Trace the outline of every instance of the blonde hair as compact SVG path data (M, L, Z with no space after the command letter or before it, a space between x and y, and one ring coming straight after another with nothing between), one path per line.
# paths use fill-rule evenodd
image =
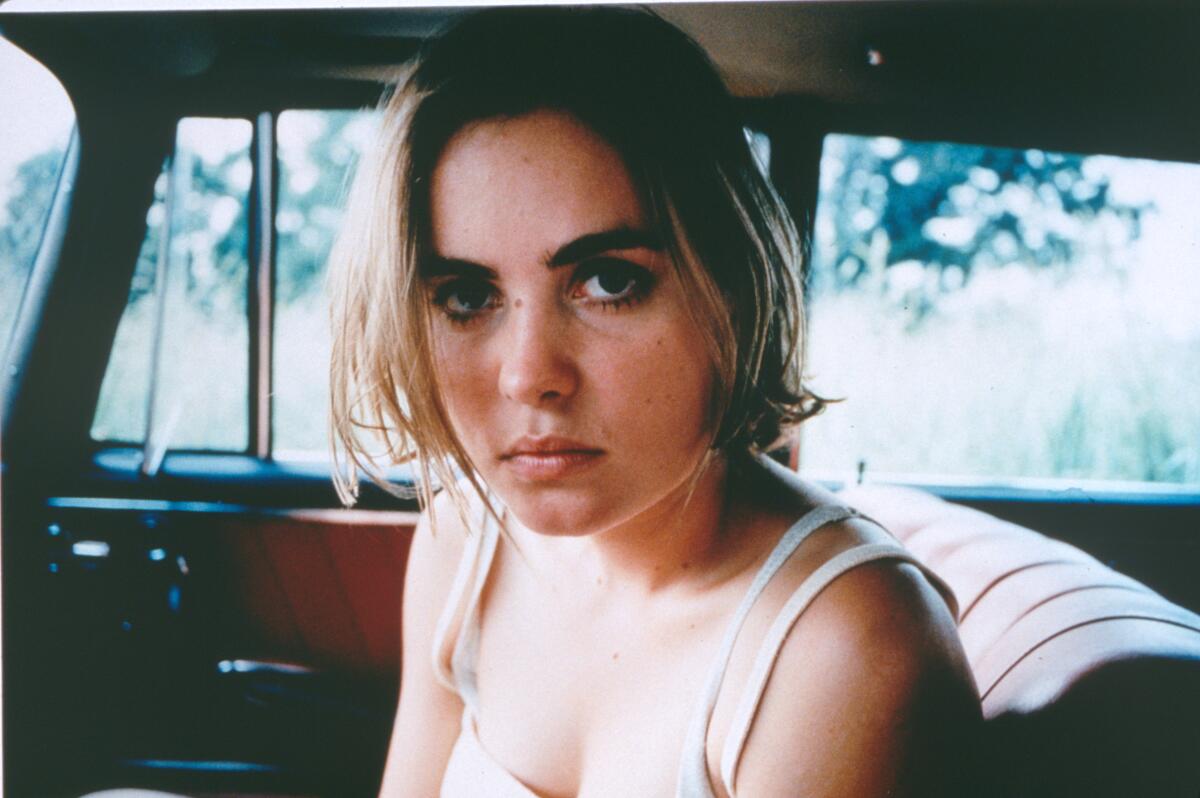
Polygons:
M429 340L429 309L418 266L429 250L428 180L447 140L471 121L517 116L543 107L571 114L600 135L621 155L675 266L693 318L710 351L714 371L709 458L718 451L732 454L768 450L824 404L801 384L802 309L798 284L802 247L791 217L753 159L730 95L701 49L681 32L648 12L608 7L593 9L496 9L473 13L426 47L383 101L378 145L361 167L330 265L332 293L331 432L337 490L343 503L354 503L362 474L397 496L416 497L427 507L438 484L448 490L465 521L467 503L460 478L491 507L477 472L453 430L440 395ZM380 458L391 464L414 463L415 488L390 484L379 465Z

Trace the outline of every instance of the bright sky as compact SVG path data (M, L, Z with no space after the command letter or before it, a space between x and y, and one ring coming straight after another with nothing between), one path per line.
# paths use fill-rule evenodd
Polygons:
M6 198L6 187L15 168L23 161L51 147L64 147L74 121L74 112L63 88L45 68L7 40L0 38L0 105L4 110L0 114L0 201Z

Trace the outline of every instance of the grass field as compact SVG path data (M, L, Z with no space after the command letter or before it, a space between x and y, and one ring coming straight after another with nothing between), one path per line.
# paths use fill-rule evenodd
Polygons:
M1009 266L942 297L934 313L915 326L903 305L885 292L866 290L813 296L811 303L808 371L814 388L825 396L846 398L805 427L802 461L808 470L852 474L862 460L869 472L990 477L1050 477L1200 483L1200 323L1195 312L1182 317L1164 317L1160 292L1173 290L1191 299L1183 307L1200 308L1200 289L1195 278L1152 289L1153 274L1075 273L1069 278Z

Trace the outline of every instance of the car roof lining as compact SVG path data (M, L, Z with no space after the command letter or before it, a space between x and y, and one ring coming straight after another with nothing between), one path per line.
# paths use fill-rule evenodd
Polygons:
M1059 149L1195 159L1200 140L1200 62L1193 44L1200 29L1200 5L1171 2L956 3L901 0L858 2L808 0L771 3L682 3L657 6L655 11L692 34L709 52L735 92L751 107L806 108L812 122L880 132L898 126L915 138L950 138L1032 146L1046 140ZM267 11L98 12L55 14L2 11L0 30L53 68L75 100L94 92L105 97L116 81L124 94L142 92L191 104L193 114L268 107L368 104L422 40L452 20L462 9L413 7Z

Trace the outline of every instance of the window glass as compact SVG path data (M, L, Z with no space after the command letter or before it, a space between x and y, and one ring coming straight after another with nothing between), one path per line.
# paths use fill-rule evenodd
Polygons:
M0 37L0 205L0 354L6 350L27 280L31 271L56 189L74 119L73 109L65 91L48 70L8 41Z
M174 156L157 181L154 202L148 212L146 234L102 389L91 435L98 440L143 442L149 432L160 447L178 449L245 450L248 440L249 335L247 317L248 238L248 196L253 170L250 154L252 127L248 120L189 118L179 123Z
M1018 483L1033 478L1200 484L1200 225L1200 165L831 134L825 140L810 287L808 369L814 387L825 396L845 398L805 428L802 465L812 475L844 478L863 468L871 475Z
M273 441L275 457L283 459L327 458L328 368L330 342L325 274L326 259L341 220L344 198L357 158L373 137L376 116L368 111L286 111L277 120L279 175L275 301Z
M117 330L103 382L91 433L93 439L119 442L142 443L146 436L155 331L157 322L156 267L159 260L165 217L165 204L169 173L169 163L156 180L153 202L146 215L146 231L135 267L128 300Z

